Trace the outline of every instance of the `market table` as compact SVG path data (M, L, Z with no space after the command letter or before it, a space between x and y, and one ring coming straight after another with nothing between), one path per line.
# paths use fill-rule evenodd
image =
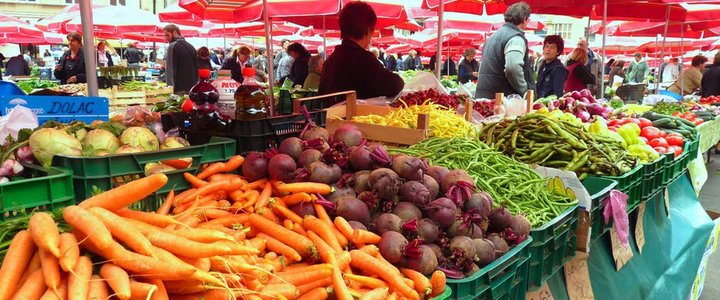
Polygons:
M712 121L706 122L702 124L697 127L698 133L700 134L699 151L701 154L713 148L720 140L720 117L716 117L716 119Z

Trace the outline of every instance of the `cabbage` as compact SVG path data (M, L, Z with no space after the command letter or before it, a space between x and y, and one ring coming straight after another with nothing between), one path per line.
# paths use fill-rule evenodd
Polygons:
M77 156L82 156L82 145L77 139L64 131L52 128L41 128L32 134L29 139L29 145L34 156L43 166L47 167L51 166L53 155Z
M126 145L121 146L116 150L114 154L121 154L136 153L143 152L143 149L137 146L129 145L126 144Z
M83 151L86 155L93 156L102 156L115 153L120 146L120 141L110 132L106 130L102 129L96 129L87 133L86 138L82 141L83 147Z
M120 142L124 145L130 145L137 146L141 148L145 151L150 151L159 150L159 141L155 134L148 129L144 127L129 127L121 134L120 138Z
M188 141L181 137L168 137L163 143L160 147L160 149L170 149L188 147L191 145Z

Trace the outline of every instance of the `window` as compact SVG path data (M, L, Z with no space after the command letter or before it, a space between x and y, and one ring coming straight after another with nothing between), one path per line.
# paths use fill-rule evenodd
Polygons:
M110 0L110 4L113 5L117 6L118 5L124 6L126 5L126 1L124 0Z
M65 0L65 3L69 4L78 3L79 3L79 0Z
M549 35L560 35L564 39L568 39L571 37L572 33L572 24L568 23L558 23L556 24L550 24L548 32Z

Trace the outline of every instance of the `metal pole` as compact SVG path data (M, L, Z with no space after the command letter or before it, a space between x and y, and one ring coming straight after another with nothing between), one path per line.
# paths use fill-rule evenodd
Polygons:
M668 31L669 23L670 11L670 5L666 6L666 12L665 16L666 22L664 26L664 30L662 46L661 53L661 58L664 58L665 54L665 48L666 38ZM659 89L660 83L658 80L656 83L656 90L659 94ZM660 77L662 77L662 74L660 74Z
M267 90L269 93L269 110L268 115L270 116L274 115L274 94L273 90L274 82L273 58L272 39L272 31L271 33L272 26L268 13L267 4L267 0L263 0L263 18L265 26L265 33L268 65L267 67L268 73L269 87Z
M585 38L588 42L589 44L589 39L591 28L591 18L592 17L588 16L588 22L587 27L586 34ZM602 29L604 33L605 29L606 30L604 26L605 26L604 24Z
M323 26L323 50L326 54L327 53L326 40L326 16L324 15L322 16ZM318 54L320 54L319 52Z
M444 4L445 0L441 0L439 8L438 19L437 38L438 42L436 54L435 69L436 77L440 79L441 69L442 45L442 37L444 18Z
M601 70L601 75L600 98L604 98L605 87L605 83L604 79L605 73L604 66L606 55L606 31L605 29L607 25L607 6L608 8L607 0L604 0L603 18L602 23L603 28L602 43L602 47Z
M681 25L681 30L680 28L681 33L680 50L680 60L679 58L680 63L680 67L681 71L684 64L684 21ZM681 92L681 96L684 96L684 77L686 76L680 76L681 84Z
M83 50L87 58L94 57L93 53L97 52L94 44L92 10L92 0L80 0L80 7L82 26L82 34L85 41L83 45ZM85 64L85 68L87 83L88 96L97 97L98 95L97 68L97 61L94 59L86 59Z
M223 23L223 50L227 49L226 44L226 25L227 24Z

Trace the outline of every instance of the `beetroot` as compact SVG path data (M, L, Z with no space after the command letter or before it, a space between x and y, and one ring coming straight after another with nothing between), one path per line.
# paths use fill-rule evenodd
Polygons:
M300 155L303 150L302 143L302 139L295 137L289 137L282 141L277 150L281 153L286 154L293 158L294 160L298 160Z
M301 203L294 205L290 206L289 208L298 215L302 217L309 215L316 216L316 212L311 202L302 202Z
M455 255L460 251L463 253L465 258L473 259L476 253L476 249L472 239L466 236L456 236L450 241L450 245L449 247L451 252Z
M457 206L462 207L464 202L470 199L473 193L476 189L474 182L464 170L453 170L445 176L442 183L442 187L445 192L445 196L455 202Z
M475 262L481 266L487 265L491 263L495 260L495 248L492 242L486 239L478 238L472 240L474 244L476 249L476 256Z
M440 230L436 224L431 220L426 218L421 220L413 219L406 222L401 226L404 231L416 236L421 239L426 243L431 243L435 242L440 234Z
M480 268L477 264L473 263L471 263L468 268L464 271L464 275L467 277L469 277L480 270Z
M421 245L417 247L419 253L412 255L408 255L408 258L406 260L406 264L408 268L415 270L425 275L429 275L437 269L438 265L438 261L432 248L426 245Z
M399 202L399 197L396 195L389 199L381 199L379 202L379 210L383 212L393 212L395 208Z
M357 199L358 199L365 203L370 211L374 211L381 207L382 201L379 196L375 193L371 191L365 191L358 194ZM390 210L386 212L390 212L392 210Z
M322 153L318 150L314 149L306 149L300 153L299 157L297 160L297 164L300 166L307 168L309 167L311 163L315 162L320 161L322 157Z
M520 236L525 236L525 237L529 235L531 230L531 225L528 219L522 215L516 215L512 217L512 220L510 226L513 232Z
M401 232L401 227L403 222L401 218L394 214L388 213L384 213L375 219L375 231L381 235L388 231L392 231Z
M421 183L417 181L407 181L401 186L399 195L402 200L410 202L414 204L419 207L424 207L431 201L430 193L426 187Z
M242 166L242 173L246 180L252 182L267 177L268 169L268 161L262 153L256 152L250 152L245 158L245 160Z
M302 142L302 146L304 150L312 149L320 151L321 153L327 151L325 150L329 149L329 145L326 140L324 140L321 138L314 138L316 139L304 140Z
M362 141L362 132L355 126L351 124L346 124L336 129L333 135L333 141L340 141L344 142L348 146L358 146Z
M435 179L437 183L442 183L443 179L450 171L446 168L442 166L432 165L434 166L429 166L426 171L426 174L430 176L434 179Z
M426 244L434 253L439 263L446 259L441 247L436 244Z
M329 165L322 162L313 162L308 169L310 174L309 181L330 184L335 183L341 179L342 175L342 171L340 167L334 164Z
M429 203L426 209L429 218L437 223L440 228L445 228L451 225L455 220L456 211L456 207L453 201L447 198L439 198Z
M370 146L369 145L370 156L373 161L376 168L385 168L389 167L392 160L390 156L385 147L379 144L375 144Z
M478 237L482 237L482 230L478 224L472 223L465 223L459 215L458 218L450 226L447 230L448 235L453 237L458 236L465 236L473 238Z
M513 217L509 211L504 207L500 207L492 210L489 217L488 216L489 222L489 231L497 233L502 231L511 226Z
M490 214L492 207L493 201L492 197L487 192L482 191L475 193L466 201L464 206L466 210L470 210L475 208L481 217L487 218Z
M383 258L389 262L394 264L401 263L404 258L404 248L408 245L408 241L403 235L398 232L392 231L388 231L382 234L380 242L378 244L379 251Z
M348 158L350 165L356 170L369 170L373 168L374 162L370 156L370 151L368 147L364 146L358 146L351 150L350 154Z
M401 219L403 223L413 219L422 219L422 213L420 209L412 203L408 202L398 202L392 212Z
M375 192L383 199L389 199L397 195L399 191L401 184L399 176L392 170L385 168L379 168L371 172L368 179L369 187Z
M353 229L368 230L368 228L363 224L359 222L355 221L348 221L348 222Z
M369 184L368 182L370 174L370 171L365 170L354 173L346 182L346 185L352 188L358 194L362 192L370 190Z
M427 189L429 191L429 195L430 199L435 199L438 197L439 193L439 185L437 181L432 177L426 174L425 174L422 181L421 182Z
M343 168L348 167L348 157L350 153L348 147L341 141L333 141L330 145L328 149L323 153L322 161L328 164L335 164Z
M495 257L498 258L500 257L509 251L509 247L507 243L500 235L494 233L489 235L488 235L487 239L493 244L495 251Z
M283 154L278 154L273 156L270 160L268 164L268 168L270 176L273 180L288 181L292 178L292 174L297 168L295 161L289 155Z
M343 187L341 188L335 187L334 191L333 192L326 196L325 195L326 200L333 202L337 202L339 199L346 198L356 198L356 195L352 188L347 187Z
M370 217L370 213L366 204L358 199L352 198L345 198L338 200L336 207L336 215L344 218L348 221L357 221L363 224L368 224Z
M302 133L300 138L305 141L306 141L319 138L325 141L328 141L329 135L328 131L324 128L315 126L311 126L311 127L303 132Z
M453 170L449 172L443 176L442 181L438 181L441 185L442 191L447 193L451 187L459 182L466 182L472 184L474 187L474 180L466 171L458 169L459 170Z
M407 180L422 180L424 173L427 168L427 164L419 158L412 156L401 154L394 157L391 165L393 170L401 177Z

